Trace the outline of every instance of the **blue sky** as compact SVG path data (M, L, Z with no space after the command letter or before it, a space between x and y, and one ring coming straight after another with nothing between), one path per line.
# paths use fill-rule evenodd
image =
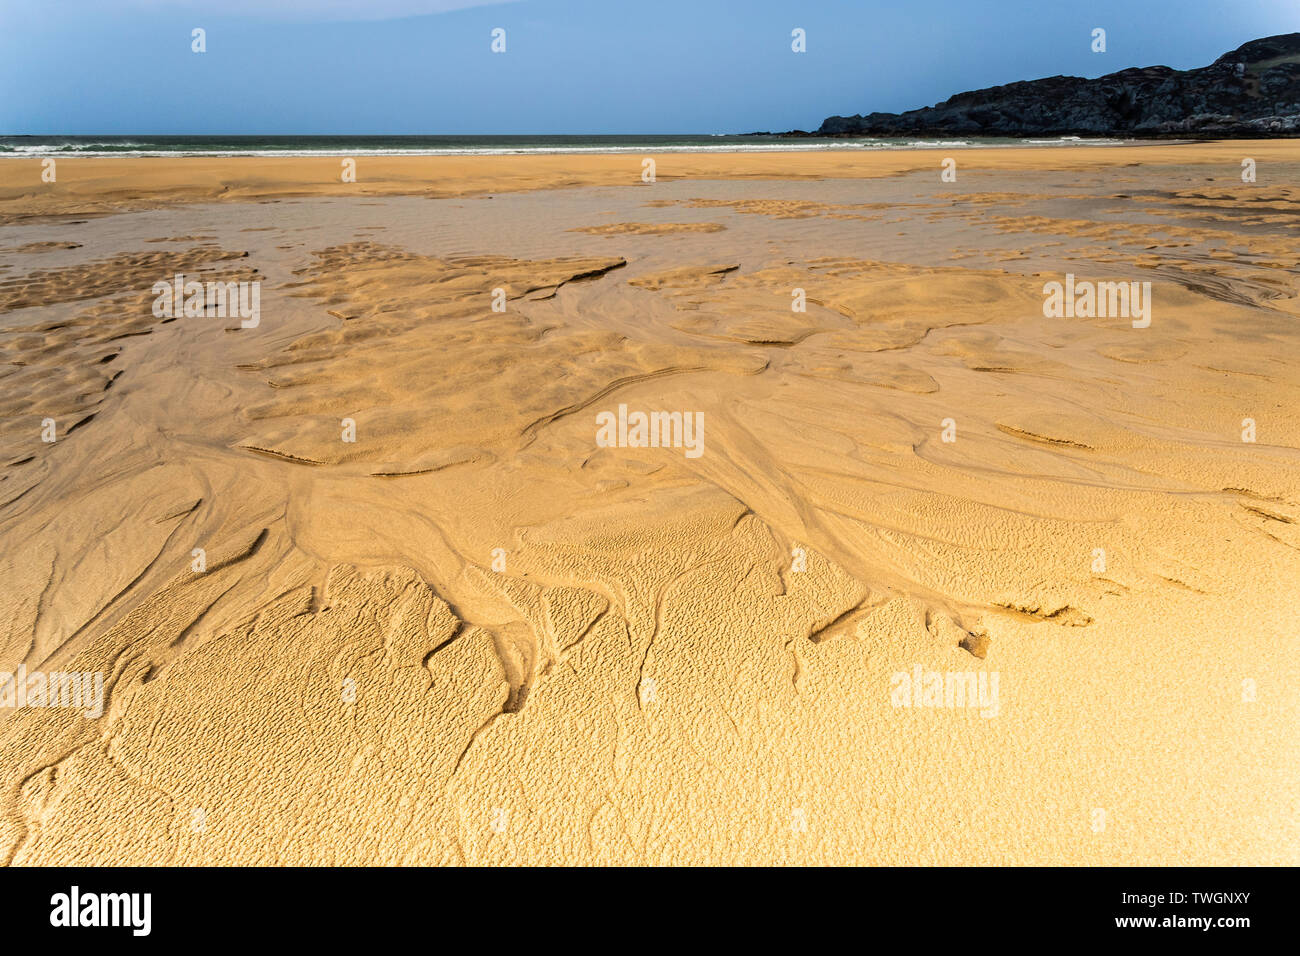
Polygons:
M929 106L959 91L1060 73L1094 76L1135 65L1202 66L1250 38L1300 30L1300 4L1293 0L1110 0L1074 3L1061 0L916 0L906 3L865 0L656 0L519 0L501 3L441 0L0 0L0 133L67 134L701 133L814 128L828 115ZM790 32L797 26L807 31L807 53L791 53ZM207 53L190 52L191 28L207 30ZM1092 28L1107 29L1107 53L1090 52ZM507 53L490 53L491 30L506 29Z

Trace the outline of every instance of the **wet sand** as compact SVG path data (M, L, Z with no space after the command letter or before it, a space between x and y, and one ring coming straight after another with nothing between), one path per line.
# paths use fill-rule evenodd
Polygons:
M358 183L338 183L339 159L60 159L57 184L41 184L39 161L0 163L0 347L4 348L0 533L3 670L103 672L107 699L99 719L68 708L0 709L0 840L9 863L506 863L1271 864L1300 862L1296 621L1300 614L1299 162L1290 143L956 150L957 182L940 182L942 151L658 155L654 184L641 182L641 156L357 158ZM154 285L176 276L260 284L260 316L156 316ZM1150 282L1148 327L1125 316L1044 317L1045 283ZM700 420L699 447L606 447L598 417L621 408ZM987 695L970 707L898 690L915 673L971 676ZM1241 182L1242 157L1258 161L1258 182Z

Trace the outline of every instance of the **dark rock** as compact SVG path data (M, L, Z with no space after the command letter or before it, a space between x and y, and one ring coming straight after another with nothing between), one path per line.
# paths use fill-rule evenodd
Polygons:
M1253 40L1203 68L1181 71L1162 66L1128 69L1094 79L1058 76L960 93L935 106L903 112L831 117L822 123L817 136L1032 136L1219 137L1300 136L1300 32Z

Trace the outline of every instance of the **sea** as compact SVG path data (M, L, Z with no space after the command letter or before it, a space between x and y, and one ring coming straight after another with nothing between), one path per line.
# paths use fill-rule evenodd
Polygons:
M0 157L91 156L247 156L366 155L399 156L550 154L677 152L740 152L897 149L985 147L1115 145L1122 140L1069 137L1034 139L976 137L956 139L791 137L761 134L657 134L653 135L502 135L498 136L412 135L389 136L287 135L266 136L114 135L0 136Z

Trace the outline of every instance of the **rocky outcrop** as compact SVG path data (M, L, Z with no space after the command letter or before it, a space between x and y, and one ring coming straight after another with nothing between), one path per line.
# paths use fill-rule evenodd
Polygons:
M938 105L897 114L876 112L863 116L833 116L825 120L815 136L1092 135L1153 137L1170 136L1300 136L1300 32L1253 40L1203 68L1181 71L1162 66L1132 68L1094 79L1065 76L1026 81L959 94Z

